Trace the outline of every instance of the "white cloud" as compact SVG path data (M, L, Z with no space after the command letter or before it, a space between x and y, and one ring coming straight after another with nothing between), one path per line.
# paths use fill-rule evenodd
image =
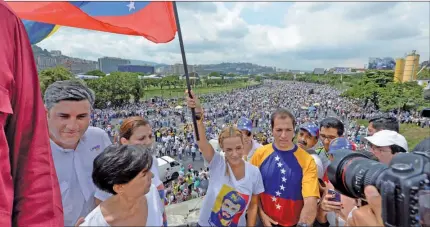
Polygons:
M415 49L420 53L422 60L429 59L430 45L429 26L430 28L429 3L405 2L354 3L350 2L315 3L302 2L293 4L276 2L264 3L224 3L218 2L184 3L178 3L186 51L189 64L198 64L228 62L248 62L292 69L312 69L316 67L351 66L361 67L367 63L368 57L401 57L405 53ZM77 57L93 59L104 56L113 56L172 64L181 62L179 45L177 39L167 44L154 44L140 37L136 37L104 33L71 28L61 28L58 32L48 39L40 43L41 47L48 49L59 49L65 54ZM279 13L278 21L283 21L283 28L274 25L250 23L244 18L252 16L254 20L270 16L272 7L285 8L284 12Z

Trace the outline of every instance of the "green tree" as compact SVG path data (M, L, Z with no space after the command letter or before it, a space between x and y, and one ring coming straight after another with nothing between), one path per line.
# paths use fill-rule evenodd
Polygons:
M55 68L50 68L43 70L39 72L39 81L42 94L43 95L47 87L51 84L57 81L70 80L75 78L73 74L70 71L63 67L53 67Z
M218 72L211 72L209 75L209 77L220 77L220 73Z
M262 77L260 76L256 76L255 79L256 82L261 82L262 81Z
M95 80L91 80L87 81L88 86L93 89L96 94L96 99L95 108L106 108L108 101L113 105L119 106L129 102L132 100L137 101L142 97L143 93L143 88L141 85L140 79L138 78L138 74L134 73L114 72L102 78Z
M171 76L167 76L162 79L169 88L170 89L172 85L176 90L177 87L181 85L180 82L179 76L177 75L169 75Z
M396 109L403 110L414 109L424 103L424 100L422 94L424 89L415 82L411 82L399 83L390 82L382 89L380 89L379 96L379 103L383 111L388 111Z
M427 69L424 69L419 73L417 77L418 77L419 80L430 79L430 68L425 68Z
M365 102L365 106L367 106L369 102L373 103L378 110L380 106L379 99L380 95L383 90L388 84L393 82L394 75L394 71L371 71L367 71L364 76L360 80L353 84L353 86L345 92L343 94L344 96L354 98L360 98Z
M90 75L95 76L102 77L106 76L106 74L99 70L93 70L88 72L87 71L86 75Z

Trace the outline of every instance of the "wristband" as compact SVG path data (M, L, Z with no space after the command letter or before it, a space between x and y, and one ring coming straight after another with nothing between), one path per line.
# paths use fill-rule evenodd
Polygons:
M195 120L198 122L202 122L204 118L204 113L202 108L202 111L198 113L195 113Z

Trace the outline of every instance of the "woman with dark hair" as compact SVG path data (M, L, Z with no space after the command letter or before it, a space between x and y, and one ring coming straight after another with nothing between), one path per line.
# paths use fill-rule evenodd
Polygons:
M101 203L86 217L84 222L79 226L147 226L148 214L148 203L146 195L150 190L153 175L150 170L152 164L152 158L150 154L150 150L141 146L127 145L113 145L108 147L94 160L92 177L95 185L100 189L114 195Z
M155 226L160 226L162 225L167 226L167 222L164 210L164 186L159 177L158 164L157 159L155 158L153 145L154 140L153 135L152 128L148 121L139 116L133 116L125 119L120 126L119 137L120 144L125 145L125 144L140 145L151 148L148 151L153 163L150 170L154 176L152 180L151 192L158 190L158 195L152 198L153 193L149 193L147 196L148 200L149 212L148 222ZM102 190L97 190L95 194L97 204L108 199L113 194ZM161 225L157 225L160 223L161 221Z

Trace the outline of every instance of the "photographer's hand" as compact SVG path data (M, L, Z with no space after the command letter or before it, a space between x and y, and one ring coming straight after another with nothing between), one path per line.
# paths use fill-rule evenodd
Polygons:
M325 212L332 212L330 211L336 212L340 212L342 209L342 204L341 202L331 201L328 199L332 199L336 197L332 194L326 193L323 198L323 199L320 204L320 209L321 209Z
M347 224L349 226L383 226L382 215L382 206L381 204L382 200L381 196L378 191L374 186L367 186L365 189L365 193L368 204L353 211L352 213L352 217L348 219Z

